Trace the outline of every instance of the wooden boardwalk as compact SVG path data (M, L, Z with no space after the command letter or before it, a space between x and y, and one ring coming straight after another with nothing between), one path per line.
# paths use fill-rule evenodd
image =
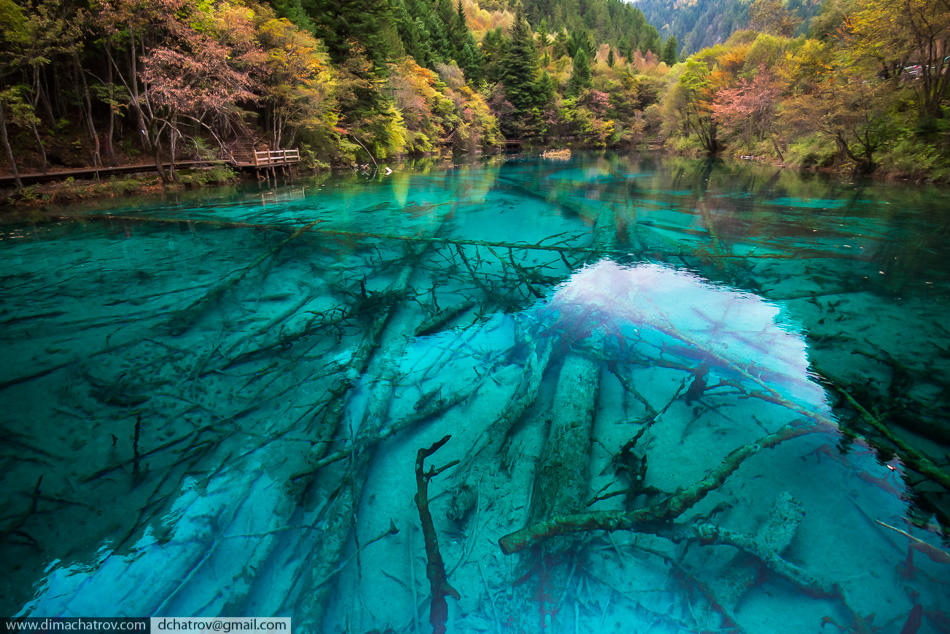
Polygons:
M175 169L204 168L216 165L228 165L242 170L253 169L258 170L282 168L299 164L300 160L299 150L254 150L252 154L237 156L227 159L175 161ZM63 180L70 178L80 179L105 178L116 175L140 173L157 173L155 163L127 165L110 167L58 170L45 173L34 172L28 173L20 173L20 180L25 185ZM15 188L14 175L2 175L0 179L0 188ZM167 170L171 168L171 163L163 163L163 169Z
M283 150L255 150L252 160L242 161L236 157L233 163L234 166L240 168L259 168L282 167L299 164L300 158L298 149L285 149Z
M20 178L24 185L61 180L69 178L83 179L94 178L98 175L101 178L107 178L114 175L138 173L157 173L155 163L127 165L109 167L59 170L45 173L34 172L30 173L20 173ZM226 160L204 160L202 161L179 161L175 163L176 169L208 167L217 164L232 164ZM0 179L0 187L15 187L15 180L13 175L2 175ZM163 168L167 170L171 167L170 163L164 163Z

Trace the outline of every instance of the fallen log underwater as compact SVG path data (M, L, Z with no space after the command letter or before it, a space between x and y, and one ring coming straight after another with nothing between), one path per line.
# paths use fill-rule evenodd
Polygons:
M677 613L675 620L700 628L743 622L741 600L761 582L752 583L736 596L705 582L701 551L715 562L734 567L759 564L790 583L804 596L831 597L848 615L858 614L853 590L835 585L816 561L826 546L797 551L795 534L773 543L737 520L738 508L720 522L704 518L718 495L770 519L771 508L758 508L781 498L761 461L766 453L775 464L800 464L810 437L835 438L838 430L821 388L810 381L802 340L776 325L776 311L750 298L699 284L698 277L657 266L590 265L546 300L538 301L527 262L489 256L487 249L507 248L559 255L572 249L431 238L409 239L411 250L395 273L379 274L372 311L338 314L346 327L346 358L315 387L311 413L261 426L260 437L219 440L192 464L171 507L174 523L160 539L140 534L132 554L108 551L94 570L55 569L31 607L33 613L88 610L105 589L122 588L127 609L143 614L290 613L303 631L319 631L349 623L365 632L412 621L420 606L383 606L382 594L429 596L433 612L456 589L461 600L443 615L450 629L491 609L516 621L540 600L546 627L567 626L570 610L549 613L570 598L578 607L584 556L567 565L546 598L537 599L513 583L519 575L496 558L496 539L507 554L529 550L552 537L600 530L629 532L621 546L643 554L656 544L643 539L711 546L666 555L686 578L709 589L695 616ZM425 493L442 552L442 574L429 590L405 586L417 563L385 564L408 537L385 528L414 522L410 479L391 466L401 459L410 467L429 441L449 431L455 440L440 449L455 472ZM590 454L599 446L616 453L634 433L642 433L635 447L651 459L642 479L665 496L633 510L611 509L604 498L597 509L583 508L590 493ZM272 350L288 369L295 350L323 332L320 327L289 330L276 338L263 326L252 338L210 343L187 375L208 383L228 380L238 358L253 380ZM459 256L454 267L441 265L446 297L464 293L463 309L433 326L412 283L436 248ZM604 437L593 430L608 395L635 389L649 395L628 405L634 415L613 420L619 429ZM198 427L193 434L142 448L135 457L94 472L91 482L111 477L215 428ZM487 296L503 285L520 309L464 328L462 318L498 298ZM553 420L547 446L514 453L530 425ZM189 326L218 306L224 293L212 288L183 323ZM708 456L697 460L693 444L677 449L670 436L675 431L688 440L708 432ZM562 431L565 427L578 431L569 461L553 466ZM660 615L659 601L618 599L614 609L629 616L636 607ZM727 418L743 433L716 438L712 420ZM746 563L712 553L718 545L738 549ZM806 511L828 501L791 492ZM309 244L317 230L292 234L295 246ZM865 506L886 499L881 491L863 491ZM733 322L738 304L756 316L749 321ZM238 292L246 275L239 273L223 291ZM388 240L393 236L345 232L362 240ZM927 463L910 455L906 466L926 472ZM337 357L343 348L333 343L317 356ZM506 585L508 594L500 601L490 584ZM677 293L689 298L685 309L668 299ZM587 556L588 542L575 540L570 546ZM378 612L359 606L378 597ZM881 502L881 512L893 513L895 502ZM700 463L677 470L676 459ZM255 410L249 417L265 419L272 412ZM543 276L550 261L538 262L537 275ZM869 458L860 468L883 470ZM816 531L806 516L801 531ZM514 467L530 474L516 481ZM146 480L158 474L141 466ZM709 366L700 383L697 367ZM365 590L382 580L374 595ZM290 316L307 305L296 302ZM389 581L377 569L392 570Z

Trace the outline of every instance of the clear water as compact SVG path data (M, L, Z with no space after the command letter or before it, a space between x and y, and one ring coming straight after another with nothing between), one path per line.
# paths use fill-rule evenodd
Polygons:
M455 464L429 480L428 499L448 581L461 598L447 598L450 632L950 632L950 549L946 545L947 489L894 452L894 438L947 474L950 394L950 192L920 186L838 182L771 169L632 155L489 160L469 165L407 167L387 176L330 176L274 189L244 188L52 210L58 220L5 226L0 231L0 425L3 429L0 522L0 602L6 615L282 615L300 632L429 632L430 589L416 490L416 452L450 435L425 468ZM594 523L638 517L617 531L585 530L545 539L506 555L498 541L524 527L583 513Z

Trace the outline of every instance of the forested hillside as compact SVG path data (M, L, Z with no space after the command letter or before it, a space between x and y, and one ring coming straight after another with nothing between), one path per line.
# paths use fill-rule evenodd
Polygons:
M794 36L800 20L777 0L755 0L748 11L752 27L679 63L676 37L662 41L636 8L615 0L541 0L528 3L479 0L275 0L271 5L249 0L0 0L0 139L7 169L44 170L54 167L154 161L165 182L176 180L175 160L230 156L246 147L299 148L307 165L370 163L401 155L441 150L471 152L501 147L507 137L527 147L557 146L631 148L650 140L682 152L755 156L787 163L947 177L947 39L950 34L950 11L936 0L919 0L898 8L887 0L829 0L810 24L810 35Z
M568 0L528 6L448 0L275 0L271 5L248 0L221 2L187 0L0 0L4 28L0 38L0 127L6 164L44 170L53 165L101 165L150 157L157 163L188 157L223 155L247 143L300 147L311 164L377 161L398 154L430 151L442 147L468 151L498 146L506 135L541 134L549 124L566 129L571 121L603 119L605 108L584 109L575 98L590 86L590 66L603 42L611 42L601 56L611 66L624 56L656 56L662 48L656 30L646 24L640 11L617 0L593 0L582 12ZM559 93L574 99L562 115L554 111ZM162 180L176 179L173 169Z
M750 15L751 2L747 0L635 0L635 6L641 9L649 23L655 25L664 38L674 36L680 44L682 53L691 54L701 49L723 43L736 31L749 28L756 29L756 14ZM809 20L820 12L822 0L775 0L774 5L788 11L793 18L792 31L806 32Z
M724 44L704 49L672 69L663 102L663 124L671 146L682 150L764 157L795 165L848 168L865 174L877 170L896 175L950 177L950 127L947 116L950 8L940 0L922 0L900 4L885 0L828 0L812 22L809 37L787 38L788 12L776 12L755 31L738 31Z

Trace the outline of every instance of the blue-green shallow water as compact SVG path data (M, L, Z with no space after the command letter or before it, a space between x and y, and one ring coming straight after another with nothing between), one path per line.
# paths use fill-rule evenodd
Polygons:
M3 428L0 596L4 613L26 615L284 615L302 632L431 632L425 549L414 499L416 451L452 435L426 465L458 463L431 480L428 496L449 581L461 598L449 598L449 632L806 632L843 631L950 632L950 557L939 528L948 511L947 492L921 462L947 473L950 267L948 191L900 185L846 184L764 168L656 158L584 156L567 161L516 159L364 177L334 176L268 191L248 188L51 211L62 220L2 228L0 423ZM653 508L704 483L708 494L676 508L666 523L644 522L630 530L578 532L508 556L498 539L532 523L587 511L622 513ZM903 461L870 418L903 443Z

